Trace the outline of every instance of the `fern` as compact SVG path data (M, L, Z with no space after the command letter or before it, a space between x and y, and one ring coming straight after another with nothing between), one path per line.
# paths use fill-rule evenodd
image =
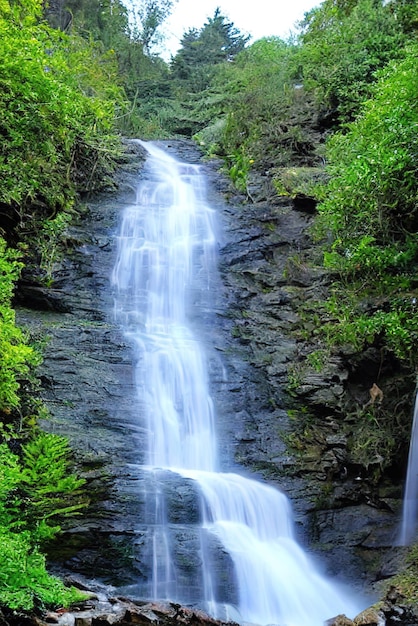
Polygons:
M45 564L45 558L39 551L38 547L32 545L32 538L29 532L16 534L2 531L0 535L0 604L5 605L13 609L31 610L35 604L58 605L66 606L86 596L74 588L66 588L61 581L47 572Z
M22 458L12 452L6 443L0 444L0 605L5 605L13 609L23 609L28 610L39 604L66 606L80 598L80 593L73 589L67 589L60 580L48 574L45 563L45 558L40 550L40 544L54 537L61 528L57 525L51 525L49 521L51 517L66 516L76 513L85 503L80 496L79 489L85 482L69 472L70 449L66 440L51 434L41 433L22 447Z
M69 472L70 447L67 440L54 434L46 433L41 433L22 447L23 458L22 481L22 489L31 503L27 514L29 519L48 519L52 517L72 515L78 513L80 509L86 506L85 498L81 497L80 488L86 481Z

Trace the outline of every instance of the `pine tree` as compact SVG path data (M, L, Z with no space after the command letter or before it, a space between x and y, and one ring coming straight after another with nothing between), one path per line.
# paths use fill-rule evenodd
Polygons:
M181 42L181 48L172 61L172 71L175 78L185 82L186 89L194 93L201 91L208 87L212 79L215 66L227 61L232 61L240 51L244 48L250 37L241 34L234 24L227 21L226 17L221 15L219 7L217 8L213 17L209 19L200 30L192 29L186 32Z

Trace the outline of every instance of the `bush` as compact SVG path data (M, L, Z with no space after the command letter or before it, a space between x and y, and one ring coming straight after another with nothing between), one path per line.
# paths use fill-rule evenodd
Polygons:
M417 182L418 166L416 156L418 149L418 102L416 96L418 92L418 45L407 47L404 59L391 63L381 75L374 91L374 97L366 103L359 118L333 137L328 144L328 152L330 181L322 190L322 201L319 207L320 216L317 225L317 234L331 238L333 245L325 252L324 261L327 268L340 274L341 283L335 285L336 297L332 306L339 326L330 332L336 341L360 345L382 340L399 358L416 360L415 349L418 333L415 310L417 302L412 294L416 284L416 269L418 257L418 241L416 235L418 224ZM379 304L368 306L366 300L377 296Z
M109 163L117 145L114 129L115 106L122 103L121 93L117 86L116 65L110 54L104 56L81 39L69 37L42 24L37 24L34 15L32 21L25 17L24 28L17 18L15 9L20 3L8 11L0 10L0 132L2 136L0 151L0 174L2 181L0 192L0 204L10 207L9 217L12 222L28 222L31 218L28 208L35 204L40 207L49 215L70 205L74 196L76 184L83 188L91 187L94 177ZM34 1L27 6L41 4Z
M325 0L321 5L307 14L301 39L302 43L302 55L303 79L306 87L313 90L320 107L334 109L340 122L351 120L355 117L363 103L370 95L376 71L384 67L390 60L398 57L408 39L395 12L389 7L392 3L384 3L379 0L350 0L346 2L335 2L335 0Z
M62 438L46 434L40 434L24 446L22 459L10 451L6 443L0 445L0 603L10 608L29 610L40 605L68 605L85 596L73 588L69 589L58 579L48 574L45 563L45 558L40 551L41 542L51 538L59 531L59 527L50 525L48 519L75 511L83 505L67 505L83 482L69 472L68 458L69 452L68 445Z
M38 548L32 545L29 533L17 533L7 532L2 528L0 532L0 552L2 556L0 564L0 604L16 610L30 610L36 607L45 606L67 606L86 597L86 596L74 588L68 588L57 578L48 574L45 564L45 557L40 553Z
M418 142L416 127L418 120L418 104L416 96L418 88L418 75L417 71L418 49L416 45L408 48L404 59L390 65L381 75L372 99L366 103L361 115L355 123L348 125L344 131L336 134L328 144L327 154L332 179L326 190L326 197L320 208L322 215L326 215L333 232L344 241L351 238L358 240L365 235L371 235L383 243L404 238L403 232L412 232L417 224L417 197L416 176L418 168L416 157Z
M19 276L22 265L19 261L19 256L17 252L7 248L4 240L0 238L0 411L9 413L20 405L19 391L21 378L27 377L31 369L40 362L40 357L26 342L24 333L15 324L15 314L11 304L14 286L15 282Z

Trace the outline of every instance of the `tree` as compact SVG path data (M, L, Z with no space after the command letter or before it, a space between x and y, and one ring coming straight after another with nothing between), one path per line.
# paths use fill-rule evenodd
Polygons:
M313 90L321 107L335 112L334 117L340 122L351 121L356 115L361 105L370 95L376 71L384 67L390 60L399 56L408 39L404 32L391 3L384 3L380 0L326 0L319 7L308 13L303 24L304 29L301 36L302 48L303 79L306 87Z
M175 0L142 0L137 9L133 9L136 25L134 29L134 38L140 41L146 54L150 56L152 47L160 43L162 36L159 32L161 26L171 13Z
M71 29L87 38L102 42L106 50L113 48L117 48L120 41L129 37L129 17L127 7L119 0L48 0L44 11L48 20L53 27L65 30Z
M70 26L72 22L72 12L65 6L66 4L65 0L49 0L43 2L43 13L51 27L66 31Z
M0 18L5 18L14 22L22 27L36 22L40 16L42 11L42 0L1 0L0 5Z
M250 37L241 34L234 24L227 21L226 17L221 15L219 7L217 8L213 17L209 19L200 30L192 29L186 32L181 42L181 48L173 60L171 66L174 77L184 82L187 90L195 93L202 91L208 87L214 75L214 68L221 63L234 60L239 52L244 48Z

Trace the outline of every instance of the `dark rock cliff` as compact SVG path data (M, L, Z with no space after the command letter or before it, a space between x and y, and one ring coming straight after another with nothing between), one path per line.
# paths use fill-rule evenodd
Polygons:
M328 278L309 261L315 254L308 231L313 209L276 195L267 177L257 177L251 188L252 204L237 195L218 171L219 163L207 162L210 201L219 210L222 230L220 253L220 284L214 307L212 337L208 352L212 392L219 421L220 449L226 470L237 466L255 473L284 490L292 501L299 538L308 550L320 555L328 572L368 588L373 581L391 574L399 517L402 478L408 450L402 449L384 471L374 472L382 463L378 452L366 458L353 454L353 438L362 443L359 422L362 407L368 400L368 390L378 378L385 395L375 414L377 428L395 406L407 416L412 399L412 377L399 366L371 351L363 356L342 351L317 371L300 364L312 345L310 337L301 338L301 303L309 319L309 303L327 295ZM84 219L72 227L68 253L55 274L52 289L41 289L26 281L20 288L18 318L37 337L47 338L44 362L41 368L42 395L52 415L45 428L69 437L78 464L87 481L91 502L88 512L76 521L69 522L50 556L58 572L76 572L114 587L130 590L137 580L148 575L139 556L147 530L141 515L145 480L136 467L143 461L145 435L133 381L131 349L113 319L110 276L115 256L115 237L120 209L134 199L136 180L142 175L140 151L121 172L118 193L87 198ZM180 501L198 519L190 483L172 478L167 487L173 503ZM201 156L192 143L174 142L166 147L187 162L200 162ZM184 521L173 506L172 521L180 538L179 559L189 571L193 566L182 553L181 536ZM225 557L221 567L227 572L230 566ZM303 319L303 327L309 329L309 320Z

